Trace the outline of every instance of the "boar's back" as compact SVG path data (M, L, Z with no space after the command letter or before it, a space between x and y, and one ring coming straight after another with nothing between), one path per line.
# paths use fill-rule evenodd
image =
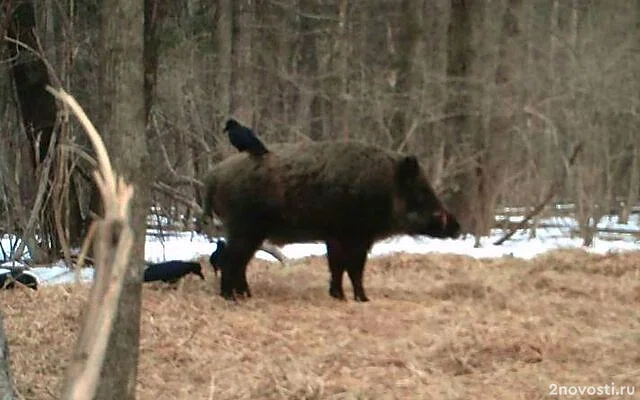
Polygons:
M276 242L324 240L338 234L373 234L388 229L393 211L395 191L394 182L394 173L398 155L373 146L357 142L313 142L301 144L284 144L271 146L272 152L260 160L243 153L234 154L216 165L210 172L206 181L207 189L212 191L211 196L213 210L227 228L258 232Z

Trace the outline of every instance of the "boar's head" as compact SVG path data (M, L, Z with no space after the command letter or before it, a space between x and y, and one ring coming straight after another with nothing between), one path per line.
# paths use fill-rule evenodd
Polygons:
M453 214L447 211L435 193L418 161L415 156L404 156L398 162L396 172L396 188L397 204L401 204L396 209L395 220L401 230L405 233L413 235L426 235L438 238L457 238L461 232L459 223Z

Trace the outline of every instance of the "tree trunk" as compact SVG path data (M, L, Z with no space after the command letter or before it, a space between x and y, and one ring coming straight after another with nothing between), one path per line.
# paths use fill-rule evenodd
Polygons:
M460 163L464 163L467 156L465 149L468 145L468 134L471 130L471 115L473 102L468 81L471 73L472 53L471 48L472 34L471 5L468 0L451 0L451 11L448 29L447 50L447 65L446 72L450 82L447 103L445 107L445 115L452 115L447 120L447 132L445 136L449 138L445 150L446 158L457 158ZM463 232L473 232L471 209L470 201L464 190L470 186L469 177L467 171L458 173L453 177L454 187L450 196L449 207L460 218Z
M525 72L526 76L534 76L536 71L535 56L536 43L535 42L533 32L535 32L535 8L532 2L527 2L524 6L525 34L526 38L526 53ZM528 168L532 191L536 193L532 197L534 201L539 202L541 197L543 183L540 177L543 172L539 168L535 168L535 161L531 161ZM523 87L523 104L527 104L531 103L534 96L534 90L535 86L532 80L527 80ZM540 221L540 212L531 219L529 234L529 239L534 239L537 235L537 228ZM528 161L535 158L536 154L534 150L533 139L530 134L527 138L531 141L528 145L530 149ZM533 123L533 118L530 114L525 114L525 118L524 125L527 129L528 134Z
M305 11L304 15L298 17L297 31L299 32L299 53L298 73L303 79L297 90L297 114L295 126L300 128L300 131L314 140L321 140L323 130L320 99L317 94L319 88L318 81L319 70L317 48L317 44L314 20L308 15L317 15L317 8L315 2L303 2L300 7Z
M620 211L618 218L618 223L623 224L627 224L631 213L639 198L640 192L640 149L636 145L632 145L631 164L629 171L629 176L628 178L629 182L628 191Z
M137 373L142 271L144 264L144 252L146 221L149 199L149 158L145 130L145 114L149 108L145 103L144 54L144 9L142 0L104 0L101 9L101 43L100 98L102 102L101 131L116 171L135 187L130 211L135 239L112 333L110 337L96 398L107 400L117 399L121 400L134 399Z
M483 16L485 40L490 47L494 42L498 44L497 57L486 57L489 63L482 66L489 73L481 75L493 76L493 82L484 87L485 92L477 102L481 104L482 120L475 142L476 164L474 205L476 205L475 216L476 237L489 235L495 220L495 212L499 195L508 172L508 155L512 153L509 147L511 142L508 138L514 121L514 109L521 108L512 106L518 103L513 67L518 58L516 53L521 52L519 38L521 30L518 19L521 3L517 0L508 0L502 12L502 23L499 31L491 29L495 18L496 9L486 9Z
M252 62L252 40L253 14L254 0L236 0L232 2L233 19L232 38L231 101L231 114L243 123L249 125L253 125L254 109L254 93L252 89L254 85Z
M29 140L34 166L43 162L48 150L57 120L57 110L55 99L44 89L50 82L46 65L32 50L38 52L39 48L35 30L35 11L33 5L30 1L22 1L17 3L11 12L11 22L8 27L8 37L19 41L22 45L8 41L9 53L13 62L11 70L14 79L24 126ZM23 45L27 46L31 49L27 49Z
M340 0L338 12L338 37L339 59L338 63L339 73L339 92L342 98L336 102L339 104L340 109L337 113L338 122L339 126L337 130L338 134L336 139L348 139L351 135L350 128L349 75L349 60L350 56L349 51L350 47L349 40L349 17L349 0Z
M217 19L215 22L215 41L217 50L216 54L217 58L217 81L216 85L217 89L216 93L218 110L225 118L231 113L232 58L232 42L233 4L232 0L219 0L218 5ZM220 126L213 126L214 131L220 130ZM223 121L215 121L219 124Z
M419 81L415 66L420 53L419 49L422 42L423 25L422 16L423 0L402 0L402 10L404 22L401 26L397 39L397 50L394 72L396 77L395 88L395 110L392 115L390 131L391 135L391 145L393 149L402 150L400 146L404 142L410 126L409 115L416 115L413 110L414 98L413 94L419 85Z
M429 55L425 59L425 69L435 76L445 76L447 65L447 29L450 16L450 2L446 0L425 2L424 8L421 12L429 14L424 16L424 28L423 37L424 47L423 54ZM424 127L424 135L431 137L432 155L432 170L431 179L436 190L441 193L446 191L446 184L444 176L447 172L445 167L448 161L445 157L445 144L448 140L446 134L447 124L441 119ZM425 88L428 98L429 108L433 108L440 114L444 114L447 101L447 85L442 80L427 78Z
M36 182L42 179L47 179L47 186L52 179L51 175L45 177L40 175L40 167L43 163L47 155L52 138L58 129L57 124L57 107L54 99L44 88L50 84L49 74L45 64L40 58L40 48L36 32L35 10L31 1L18 1L10 11L11 18L7 28L7 36L17 42L7 41L10 58L13 62L11 66L11 72L14 80L22 122L28 139L30 159L34 175L31 179ZM43 252L36 254L37 261L44 261L58 254L60 249L60 241L56 231L51 196L47 201L43 202L40 214L40 230L39 235L43 244L42 248ZM28 190L24 193L29 199L25 202L29 205L35 196L35 192L29 193L29 189L23 188ZM52 174L57 169L53 167L49 170ZM37 189L37 184L29 187ZM55 157L55 152L50 156Z
M13 386L10 370L9 355L9 351L6 334L5 333L3 319L3 315L0 311L0 399L5 400L13 400L16 398Z
M148 121L151 109L152 99L155 95L155 91L159 58L158 48L160 44L156 33L158 25L163 22L166 12L166 0L144 0L144 96L144 120Z
M637 140L639 133L635 129L630 129L631 135L630 145L631 159L629 173L630 173L628 191L618 219L618 223L624 224L628 223L629 217L640 196L640 147L637 142ZM640 0L636 0L635 5L636 31L640 31ZM634 74L637 83L640 79L640 71L636 68ZM640 38L637 34L636 39L636 44L637 48L640 48Z

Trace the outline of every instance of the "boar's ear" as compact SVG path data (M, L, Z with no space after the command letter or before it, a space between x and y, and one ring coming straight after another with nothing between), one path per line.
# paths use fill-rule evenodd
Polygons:
M411 180L419 174L420 170L420 166L418 161L416 157L412 155L403 157L399 160L397 168L397 177L400 182L406 182Z

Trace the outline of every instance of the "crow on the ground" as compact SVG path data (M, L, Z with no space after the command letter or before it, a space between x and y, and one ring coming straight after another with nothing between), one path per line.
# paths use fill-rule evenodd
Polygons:
M231 143L237 150L241 152L245 151L254 156L262 156L270 151L267 148L257 136L254 131L249 128L242 125L233 119L227 119L224 131L228 132L229 139Z
M144 282L161 281L168 283L175 283L181 278L190 273L197 275L204 280L205 278L202 272L202 268L200 262L192 262L172 260L172 261L157 263L149 263L144 272Z
M216 249L211 255L209 259L210 263L212 266L216 275L219 270L220 270L219 263L221 255L226 245L226 242L222 239L218 239L216 243Z
M10 271L0 273L0 289L11 289L15 288L16 284L15 282L18 282L32 289L37 290L38 286L38 278L32 273L28 271L22 269L18 269L6 268Z

